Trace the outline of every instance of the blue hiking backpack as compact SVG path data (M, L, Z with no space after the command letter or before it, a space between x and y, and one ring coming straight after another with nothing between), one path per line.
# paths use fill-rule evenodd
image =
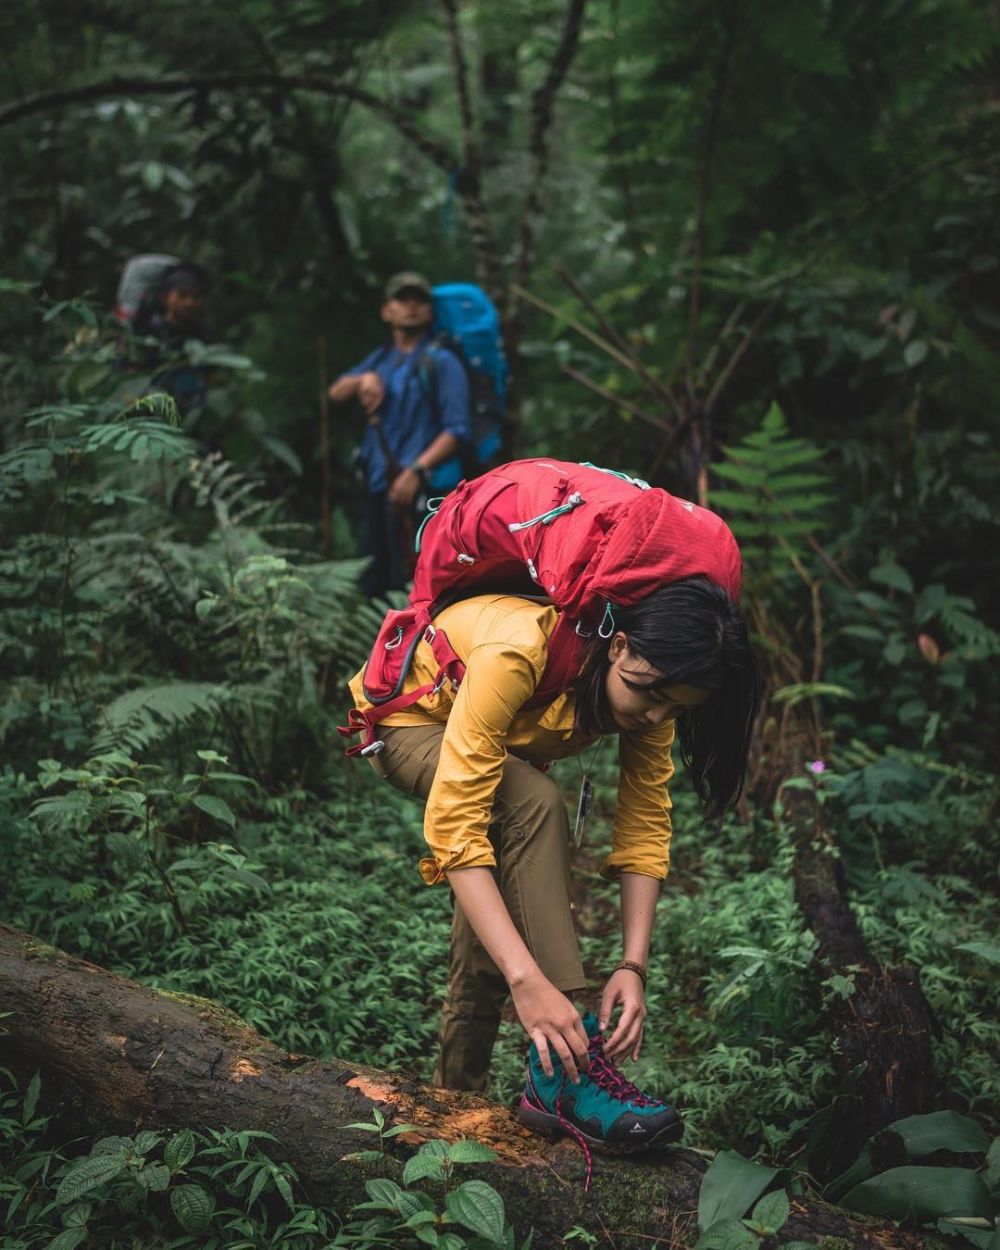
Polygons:
M450 350L461 362L468 378L470 394L471 445L463 456L463 471L467 477L477 476L498 462L502 443L502 428L506 413L507 366L504 355L498 314L491 300L479 286L466 283L449 283L432 288L434 316L434 336L419 363L421 381L433 405L437 406L434 355L439 350Z

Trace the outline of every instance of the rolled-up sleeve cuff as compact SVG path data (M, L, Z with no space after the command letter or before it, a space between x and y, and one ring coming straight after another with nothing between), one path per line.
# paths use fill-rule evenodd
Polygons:
M455 869L474 867L495 867L496 861L488 842L484 846L482 841L471 840L451 849L448 854L437 857L424 857L419 862L419 870L425 883L430 886L437 884L445 880L448 872Z
M600 870L601 876L608 880L616 880L624 871L651 877L658 880L666 879L669 868L669 854L656 856L650 855L636 855L635 850L614 851L607 856Z

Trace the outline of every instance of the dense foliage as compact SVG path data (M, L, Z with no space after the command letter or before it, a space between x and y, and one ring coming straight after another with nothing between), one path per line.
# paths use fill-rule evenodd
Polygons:
M332 374L372 346L384 273L414 264L440 277L472 277L482 257L467 193L474 163L518 380L517 450L613 463L685 494L698 489L730 519L747 553L747 610L765 661L768 693L744 804L718 828L705 827L682 777L675 791L677 837L650 969L651 1028L635 1079L681 1103L691 1146L739 1151L807 1188L817 1138L851 1092L837 1085L825 1020L830 1001L853 993L851 974L820 981L791 881L794 847L780 807L785 785L814 788L835 838L863 936L878 959L915 966L936 1020L937 1107L1000 1129L995 742L1000 739L997 616L998 210L996 16L975 4L614 4L587 8L539 164L533 108L565 26L563 5L463 6L457 26L472 98L473 144L457 111L447 5L223 3L210 11L96 0L83 16L34 0L31 20L3 14L6 102L125 76L200 80L176 93L116 91L0 121L1 184L0 655L1 670L0 871L5 919L71 951L168 990L213 997L288 1049L429 1073L448 944L449 897L419 884L420 811L339 754L344 679L360 664L381 612L357 593L352 416L335 425L333 552L322 552L317 361ZM407 1244L391 1220L312 1209L280 1164L280 1144L222 1135L71 1144L72 1128L20 1072L3 1098L2 1197L19 1246L206 1245L248 1245ZM207 401L182 415L152 384L143 352L107 316L123 261L147 249L193 256L211 270L212 344L188 344L183 363L208 379ZM598 980L615 956L615 894L594 872L611 813L613 752L600 757L600 816L576 871L587 970ZM517 1094L523 1043L513 1020L504 1025L495 1069L498 1098ZM235 73L322 79L330 89L220 84ZM419 151L407 126L446 149L449 169ZM967 1127L958 1152L967 1175L983 1161ZM766 1214L741 1226L744 1246L766 1237ZM996 1189L997 1147L975 1182ZM556 769L569 794L580 776L572 760ZM454 1220L445 1247L477 1231Z

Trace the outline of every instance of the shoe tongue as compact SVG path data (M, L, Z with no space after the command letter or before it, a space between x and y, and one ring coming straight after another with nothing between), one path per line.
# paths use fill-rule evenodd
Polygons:
M597 1016L592 1012L588 1012L583 1015L582 1020L587 1036L592 1039L600 1033L599 1022Z

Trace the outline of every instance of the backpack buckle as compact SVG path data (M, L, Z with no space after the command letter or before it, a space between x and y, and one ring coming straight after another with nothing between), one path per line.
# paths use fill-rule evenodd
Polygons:
M436 636L437 632L436 628L432 625L428 625L425 630L421 640L429 645L432 644Z
M385 744L383 740L376 739L366 746L362 747L359 752L360 756L365 757L379 754L383 749Z

